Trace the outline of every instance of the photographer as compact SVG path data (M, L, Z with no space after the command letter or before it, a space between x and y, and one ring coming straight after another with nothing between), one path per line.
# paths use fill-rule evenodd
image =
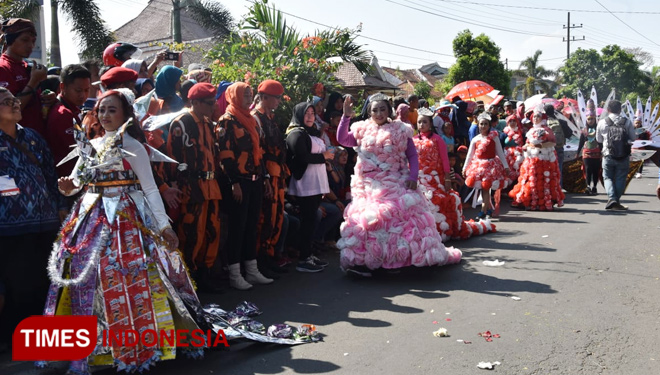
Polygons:
M35 45L37 34L34 24L30 20L19 18L5 20L0 27L1 34L0 38L4 52L0 58L0 87L6 87L20 102L22 117L21 125L35 130L44 137L45 129L45 124L42 114L42 99L36 89L40 82L47 78L47 68L33 61L30 65L22 59L29 58Z

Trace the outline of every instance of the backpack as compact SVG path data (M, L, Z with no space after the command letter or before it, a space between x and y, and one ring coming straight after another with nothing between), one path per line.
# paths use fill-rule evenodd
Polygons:
M625 127L625 118L621 118L617 123L613 122L609 117L606 117L607 129L607 136L609 156L617 160L621 160L627 158L631 153L631 145L628 141L629 137L628 133Z

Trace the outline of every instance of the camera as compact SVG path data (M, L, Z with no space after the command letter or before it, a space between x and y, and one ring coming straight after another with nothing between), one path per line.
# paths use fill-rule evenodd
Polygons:
M165 61L166 60L178 61L180 53L181 52L176 52L166 51L165 57Z

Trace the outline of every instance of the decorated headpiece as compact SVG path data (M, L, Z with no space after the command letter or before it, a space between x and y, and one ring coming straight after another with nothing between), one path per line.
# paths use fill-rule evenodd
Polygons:
M489 122L491 121L491 117L489 113L485 112L483 112L478 116L477 120L480 121L484 119L485 119Z
M638 109L635 114L633 122L642 121L643 119L643 114L641 109Z
M418 110L418 116L422 116L433 117L433 111L430 110L430 109L423 107L419 109Z
M370 97L370 100L373 104L373 102L382 101L388 101L389 99L390 98L386 95L382 93L379 93L375 94Z
M538 104L533 110L533 112L536 116L536 114L545 114L544 107L542 104Z

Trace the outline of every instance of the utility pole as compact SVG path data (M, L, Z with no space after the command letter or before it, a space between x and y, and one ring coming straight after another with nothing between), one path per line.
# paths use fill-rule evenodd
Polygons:
M506 58L505 61L505 68L508 72L508 58Z
M583 28L582 23L578 26L574 24L571 27L570 20L570 12L568 12L568 19L567 24L562 27L567 30L567 37L562 41L567 43L567 59L571 58L570 57L570 42L573 41L582 41L586 39L583 35L581 39L575 39L575 37L574 36L571 40L570 33L571 28Z

